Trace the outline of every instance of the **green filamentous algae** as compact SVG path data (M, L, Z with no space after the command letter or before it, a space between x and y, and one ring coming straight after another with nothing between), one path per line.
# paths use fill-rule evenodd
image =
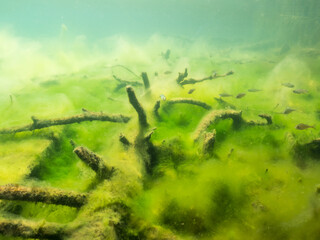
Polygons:
M0 11L0 240L37 239L90 240L319 240L320 233L320 2L316 0L114 0L78 0L54 1L32 0L26 1L2 0Z

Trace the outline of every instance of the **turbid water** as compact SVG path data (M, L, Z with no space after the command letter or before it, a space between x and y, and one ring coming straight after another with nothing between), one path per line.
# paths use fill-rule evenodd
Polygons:
M320 138L319 134L320 104L320 78L319 17L320 4L316 1L254 0L164 1L31 1L3 1L0 13L0 162L0 239L201 239L319 239L320 189Z

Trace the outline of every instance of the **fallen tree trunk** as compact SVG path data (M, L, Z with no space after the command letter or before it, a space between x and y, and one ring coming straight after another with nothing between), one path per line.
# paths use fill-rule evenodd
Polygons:
M121 114L114 114L96 113L87 111L85 113L68 117L43 120L37 119L36 117L32 116L33 123L32 124L24 125L24 126L8 128L0 129L0 134L8 134L26 131L33 131L33 130L45 128L57 125L63 125L83 122L86 121L107 121L112 122L127 123L131 118L127 116L125 116Z
M93 170L96 172L98 178L101 179L110 179L115 170L113 167L109 167L105 165L103 159L93 152L86 148L81 146L74 148L74 151L81 160Z
M203 102L189 98L174 98L176 99L167 100L165 104L168 106L168 105L179 104L179 103L188 104L199 106L207 110L210 110L211 108L211 106Z
M0 234L2 234L8 236L27 238L46 239L52 239L57 240L61 239L64 234L64 228L62 225L52 224L42 223L44 222L38 223L24 221L8 220L0 220Z
M87 203L87 195L85 194L70 192L63 191L56 189L49 189L37 188L31 187L33 188L17 185L7 185L3 186L0 186L0 199L9 200L31 201L32 202L41 202L50 204L63 205L73 207L80 207Z
M126 89L130 104L133 106L137 113L139 118L139 123L141 127L146 127L148 126L147 117L145 112L143 108L136 97L135 93L132 87L130 86L129 85Z

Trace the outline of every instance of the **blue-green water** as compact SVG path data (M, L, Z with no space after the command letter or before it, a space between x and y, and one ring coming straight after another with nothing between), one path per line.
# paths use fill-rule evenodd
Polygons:
M220 0L194 1L188 0L138 1L51 1L29 0L25 1L1 1L0 6L0 231L0 239L152 239L156 240L191 239L319 239L320 187L319 93L320 89L320 2L312 0ZM85 194L86 200L80 207L67 198L70 194ZM79 145L89 149L93 163L78 156ZM143 72L147 72L150 88L142 79ZM64 200L64 205L58 204L52 199ZM103 171L115 169L110 176ZM132 89L139 103L132 98ZM40 197L39 192L44 191L47 195ZM64 197L56 196L62 191ZM32 198L25 191L33 193Z

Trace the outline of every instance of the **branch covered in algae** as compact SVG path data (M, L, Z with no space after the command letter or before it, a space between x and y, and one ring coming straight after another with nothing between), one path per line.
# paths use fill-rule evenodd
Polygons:
M156 117L159 118L160 118L159 112L158 111L161 105L160 104L160 100L157 100L153 108L153 112Z
M73 207L80 207L87 203L87 195L78 193L70 192L63 191L55 189L32 188L18 185L6 185L4 186L0 186L0 199L9 200L31 201L32 202L41 202L50 204L63 205Z
M99 179L110 179L115 170L113 167L109 167L105 165L103 159L93 152L86 148L81 146L74 148L74 151L81 160L93 170L95 171Z
M232 119L234 128L238 128L242 125L251 126L257 126L268 125L272 124L272 119L270 115L264 114L260 114L259 116L267 121L267 123L261 122L251 121L247 121L242 118L242 111L232 110L214 110L209 113L209 114L205 116L199 124L196 130L195 131L194 137L195 141L199 140L200 136L204 133L209 126L215 123L219 120L224 119Z
M148 90L150 88L150 84L148 76L146 72L142 72L141 74L141 78L142 77L145 89Z
M169 100L166 101L166 105L170 105L182 103L194 105L199 106L207 110L210 110L211 108L211 106L203 102L189 98L177 98Z
M234 74L234 72L232 71L230 71L225 74L219 75L215 73L207 77L202 78L197 80L192 78L186 79L185 79L188 75L187 69L186 68L184 73L179 73L178 78L176 80L177 83L181 86L189 84L194 84L199 83L204 81L209 80L215 79L228 76Z
M62 235L64 235L64 226L50 223L51 224L43 223L44 222L38 223L26 221L6 220L0 220L0 234L2 234L8 236L27 238L44 239L52 239L57 240L62 239Z
M130 104L132 105L138 114L139 119L139 123L141 127L146 127L148 126L147 117L145 112L143 108L136 97L135 93L132 87L130 86L129 85L126 89Z
M123 80L114 75L113 74L113 78L117 81L119 82L117 86L114 90L115 91L121 90L120 89L130 85L132 86L139 87L143 86L143 84L139 82L135 81L129 81Z
M215 141L216 137L216 131L215 129L211 132L207 132L204 134L203 147L203 153L206 154L211 154L214 148Z
M112 122L127 123L131 118L127 116L125 116L121 114L114 114L96 113L87 111L82 114L71 116L70 117L58 118L51 119L41 120L33 116L31 117L33 122L32 124L24 125L24 126L8 128L0 129L0 134L8 134L27 131L31 131L33 130L45 128L57 125L63 125L83 122L84 121L107 121Z

